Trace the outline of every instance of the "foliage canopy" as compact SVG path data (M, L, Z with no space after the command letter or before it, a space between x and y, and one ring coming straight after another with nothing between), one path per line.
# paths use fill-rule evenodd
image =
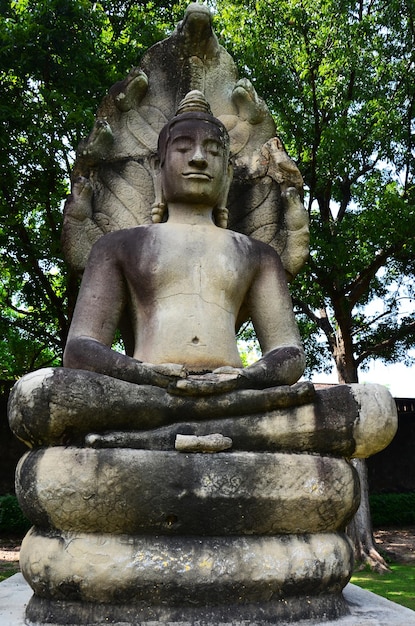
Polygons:
M312 236L310 260L306 269L293 285L294 300L307 341L310 368L324 369L334 356L340 381L357 382L357 368L372 358L380 358L387 362L408 361L407 350L413 345L415 328L413 275L414 265L415 192L414 188L415 4L406 0L272 0L251 2L217 2L219 30L228 48L240 62L241 71L249 71L258 92L265 98L276 118L279 130L291 156L296 159L305 181Z

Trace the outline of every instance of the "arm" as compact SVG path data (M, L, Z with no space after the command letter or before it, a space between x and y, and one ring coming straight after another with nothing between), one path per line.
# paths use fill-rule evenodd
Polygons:
M130 382L141 384L149 384L165 387L179 376L185 375L182 366L153 366L112 350L111 347L122 313L127 301L127 290L117 251L120 247L117 235L101 238L93 247L83 278L63 358L64 367L88 370Z
M247 305L263 354L262 358L252 365L243 370L243 376L247 378L253 388L263 388L281 385L290 385L296 383L303 373L305 366L305 357L293 311L291 298L289 293L284 270L278 255L269 247L261 246L261 260L256 278L248 294Z

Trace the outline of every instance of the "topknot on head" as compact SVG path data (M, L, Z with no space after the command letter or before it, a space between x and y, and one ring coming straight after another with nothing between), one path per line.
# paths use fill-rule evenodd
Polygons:
M187 113L192 112L198 112L205 113L208 115L213 116L211 111L210 106L207 100L202 92L198 90L192 90L186 94L186 95L181 101L176 112L176 116Z

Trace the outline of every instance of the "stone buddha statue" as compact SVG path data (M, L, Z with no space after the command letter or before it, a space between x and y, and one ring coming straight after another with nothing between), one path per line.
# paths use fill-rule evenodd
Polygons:
M159 145L161 190L166 213L166 222L115 232L100 239L93 249L86 268L64 356L64 366L95 371L138 384L174 385L176 376L183 377L177 389L220 393L224 384L208 375L204 380L203 372L227 373L226 389L261 388L295 383L304 371L304 357L281 261L273 248L246 236L216 225L217 214L226 214L225 204L232 174L229 158L229 136L223 124L211 115L207 102L201 92L190 92L181 104L176 115L161 131ZM247 318L251 318L264 354L257 364L243 369L235 339L235 331ZM130 311L134 342L133 358L119 354L110 349L125 307ZM189 385L185 384L187 372L203 374ZM162 365L167 378L162 382L157 368L149 364Z
M396 431L396 409L389 392L381 386L342 385L319 391L309 382L298 382L306 364L286 281L303 263L308 240L307 217L301 202L301 178L276 139L270 138L271 119L247 82L238 81L231 91L211 70L220 67L228 81L235 78L233 67L213 36L207 7L193 2L177 32L150 53L143 66L150 71L154 59L160 62L153 81L136 69L103 106L105 114L82 149L77 168L83 171L74 183L65 218L66 245L75 267L85 269L64 356L64 367L36 371L17 382L10 396L9 419L13 432L31 448L17 468L16 489L21 507L33 524L21 547L21 570L34 592L26 613L27 624L137 624L266 625L310 619L315 623L344 615L348 610L341 593L352 572L353 553L343 530L359 504L359 480L349 458L369 456L387 445ZM154 113L160 76L167 81L166 62L182 46L181 60L193 84L171 114L172 93ZM251 318L263 353L255 364L243 368L234 331ZM132 190L145 188L150 179L152 200L138 226L134 209L139 202ZM270 207L275 202L286 211L270 224L259 223L250 207ZM158 134L158 168L144 148L153 141L161 118L164 122ZM215 106L225 102L224 121L212 114L205 93L209 87ZM117 329L121 329L126 353L112 348ZM130 223L116 224L121 199ZM133 140L138 119L144 130L141 144ZM111 144L108 117L110 111L117 137ZM131 133L119 161L122 134ZM231 186L232 170L236 171L236 188ZM203 49L198 56L195 35ZM240 221L234 217L243 203ZM228 191L232 210L226 208Z
M64 355L64 367L77 370L78 385L89 386L90 372L112 377L112 390L119 380L132 384L159 387L150 422L148 415L156 391L143 388L140 393L147 409L144 415L139 412L122 426L136 429L153 427L174 421L178 410L183 413L183 403L178 396L187 396L188 412L207 418L212 416L212 405L229 410L230 403L239 414L256 412L266 406L272 409L272 388L295 384L304 371L305 358L293 312L284 269L278 254L271 246L218 225L226 226L226 200L232 174L229 158L229 136L223 124L212 115L207 101L201 92L192 91L184 98L175 116L161 131L159 141L161 202L154 213L160 221L160 205L165 218L158 223L119 230L101 237L93 247L85 270ZM243 368L234 333L247 319L251 319L264 355L254 364ZM25 403L28 395L42 397L45 407L50 405L46 389L53 391L55 377L62 375L58 370L44 370L20 380L20 402ZM80 420L82 429L109 429L120 425L103 416L101 424L97 424L96 411L102 400L100 393L94 400L89 392ZM122 322L130 331L131 356L112 350L115 334ZM258 390L248 402L237 390ZM64 420L59 424L61 441L69 434ZM47 422L51 417L37 404L37 425L43 412ZM282 389L276 389L277 405L281 401ZM45 442L51 443L46 432L51 424L45 422ZM76 423L71 412L71 431L76 431ZM115 395L127 394L123 385ZM71 372L64 372L65 380L70 381ZM43 391L34 393L34 385Z

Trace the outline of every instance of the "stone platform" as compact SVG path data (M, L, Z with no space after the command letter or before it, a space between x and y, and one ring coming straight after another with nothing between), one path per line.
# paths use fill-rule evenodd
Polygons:
M333 621L315 622L305 621L297 622L297 626L317 626L321 624L325 626L415 626L415 612L385 599L370 592L365 591L354 585L348 583L343 592L351 615ZM21 574L16 574L0 584L0 626L25 626L24 614L28 601L32 595L32 591ZM262 626L247 621L216 624L214 626ZM140 626L160 626L159 622L145 622ZM190 624L178 623L164 626L193 626ZM277 622L274 626L286 626L286 622ZM113 626L132 626L124 622Z

